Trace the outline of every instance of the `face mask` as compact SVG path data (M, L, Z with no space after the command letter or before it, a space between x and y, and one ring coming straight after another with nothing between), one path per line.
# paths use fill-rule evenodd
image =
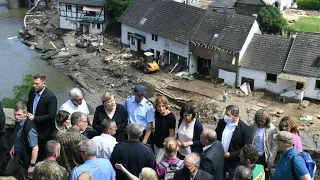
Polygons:
M224 120L227 124L228 123L232 121L231 117L227 116L229 115L224 115Z
M183 167L183 173L187 175L188 176L190 176L190 171L187 167Z

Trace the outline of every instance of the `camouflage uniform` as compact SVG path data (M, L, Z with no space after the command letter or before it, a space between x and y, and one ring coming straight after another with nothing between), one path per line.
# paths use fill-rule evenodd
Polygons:
M38 163L35 166L33 174L33 180L67 180L68 178L68 174L65 168L59 165L56 161L47 159L45 159L45 160Z
M73 128L71 128L67 130L59 130L56 136L56 139L61 145L60 157L58 159L58 163L62 166L66 168L69 173L71 173L72 169L78 165L83 163L83 160L82 160L78 151L78 147L77 146L80 141L84 139L88 139L85 136L80 133L80 131Z

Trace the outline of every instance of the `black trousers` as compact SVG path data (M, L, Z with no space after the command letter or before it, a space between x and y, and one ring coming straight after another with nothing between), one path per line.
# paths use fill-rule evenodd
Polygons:
M50 141L46 139L42 139L38 137L38 145L39 149L38 153L37 162L42 161L46 158L46 154L45 149L47 141Z
M3 164L5 160L5 154L7 149L6 142L6 133L4 133L0 135L0 169L3 169Z
M265 160L265 154L264 154L260 156L259 156L257 161L256 164L259 164L264 166L265 176L265 180L269 180L271 176L270 175L270 171L268 168L267 170L268 164Z

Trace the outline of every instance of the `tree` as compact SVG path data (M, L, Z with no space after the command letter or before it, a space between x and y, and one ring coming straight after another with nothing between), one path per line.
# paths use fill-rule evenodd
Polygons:
M20 101L24 103L27 103L29 90L33 87L33 76L30 74L28 74L24 76L23 80L21 85L14 86L13 89L14 97L12 98L3 98L2 103L3 107L6 108L14 108L15 104Z
M116 20L118 20L121 15L127 7L131 1L132 0L106 0L107 8L108 11L111 16Z
M287 21L283 18L281 13L279 9L277 7L269 5L264 6L266 7L261 8L258 14L258 21L264 31L268 33L278 34L280 33L282 29L286 28L288 25Z

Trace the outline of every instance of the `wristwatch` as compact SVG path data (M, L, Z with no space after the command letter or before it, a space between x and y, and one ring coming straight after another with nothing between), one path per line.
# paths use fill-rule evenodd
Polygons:
M36 165L33 163L31 163L30 166L33 167Z

